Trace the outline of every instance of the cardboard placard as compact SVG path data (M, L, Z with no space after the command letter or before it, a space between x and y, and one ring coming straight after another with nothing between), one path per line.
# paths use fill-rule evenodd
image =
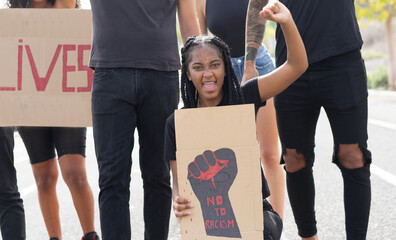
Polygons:
M256 138L256 132L254 106L251 104L220 107L175 110L175 121L177 154L176 152L179 189L179 195L190 199L194 207L190 216L182 218L180 224L182 240L226 239L233 238L255 240L263 239L263 220L260 164L259 149Z
M93 71L88 66L91 45L92 23L90 10L72 9L0 9L0 126L66 126L71 127L92 125L91 114L91 94Z

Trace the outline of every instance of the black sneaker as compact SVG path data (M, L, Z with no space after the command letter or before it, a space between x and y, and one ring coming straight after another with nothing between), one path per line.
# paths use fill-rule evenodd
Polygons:
M82 237L81 240L98 240L100 239L96 232L94 232L96 231L92 232L85 234L86 235Z
M57 238L51 237L50 240L60 240Z

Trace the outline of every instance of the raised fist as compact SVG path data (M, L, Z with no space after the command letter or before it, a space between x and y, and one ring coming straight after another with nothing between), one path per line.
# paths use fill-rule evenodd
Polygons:
M229 198L228 192L237 174L237 166L235 153L231 149L223 148L215 151L215 152L207 150L202 154L196 156L195 160L188 165L188 178L194 192L198 199L199 199L205 224L206 234L210 236L216 236L237 238L241 238L240 232L232 208Z

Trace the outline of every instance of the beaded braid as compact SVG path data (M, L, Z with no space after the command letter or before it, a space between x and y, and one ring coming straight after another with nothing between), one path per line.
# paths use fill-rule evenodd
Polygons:
M225 77L222 88L223 92L223 99L225 104L228 105L243 104L243 96L238 79L237 78L232 67L231 59L230 55L230 51L226 43L217 37L200 36L198 37L192 36L187 40L185 45L181 51L182 62L181 85L181 90L183 103L185 108L196 108L198 101L198 96L197 91L195 87L192 82L188 78L187 73L188 69L188 65L191 60L191 56L190 55L193 49L197 47L201 47L205 45L211 45L215 47L220 53L223 59L225 66Z

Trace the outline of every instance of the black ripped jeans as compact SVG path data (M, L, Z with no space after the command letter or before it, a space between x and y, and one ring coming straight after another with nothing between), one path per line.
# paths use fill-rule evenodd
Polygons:
M314 140L317 122L322 106L325 110L331 126L334 142L334 150L333 161L341 170L344 182L344 201L346 221L347 240L365 239L367 231L371 198L370 172L371 154L367 147L367 100L368 94L366 73L364 63L359 50L354 50L340 55L328 58L316 63L311 64L307 70L299 79L283 92L276 96L275 103L280 140L282 144L283 153L288 149L296 149L298 153L303 154L306 160L307 167L295 173L287 173L287 188L295 220L301 237L311 237L317 233L314 205L315 189L312 173L312 168L314 161ZM363 154L365 161L365 166L357 169L347 169L339 165L337 156L339 144L358 144Z

